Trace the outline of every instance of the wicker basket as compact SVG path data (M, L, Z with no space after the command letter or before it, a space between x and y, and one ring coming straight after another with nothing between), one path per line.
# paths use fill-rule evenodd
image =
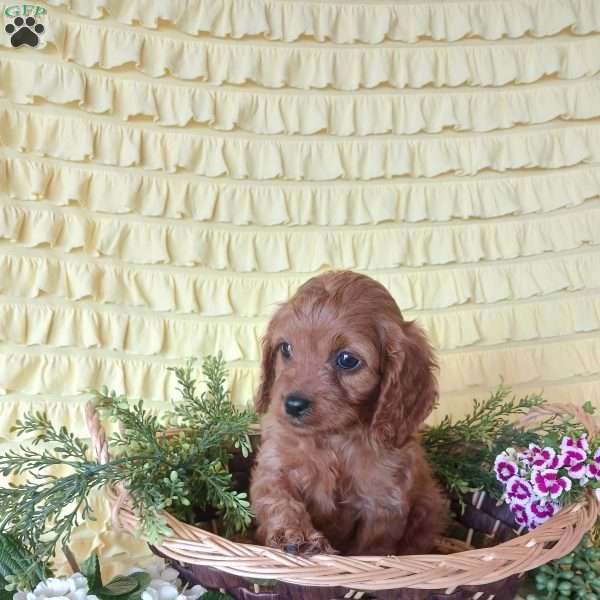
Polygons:
M169 560L187 582L227 592L238 600L275 600L308 598L316 600L351 598L390 600L491 600L511 600L515 596L523 573L570 553L594 524L598 515L598 502L592 493L584 501L569 506L534 531L519 535L507 506L496 502L481 492L472 496L459 518L466 542L445 538L438 541L438 554L411 556L358 556L319 555L308 557L292 555L275 549L228 540L211 531L183 523L169 514L165 515L173 535L152 551ZM570 414L585 426L590 436L595 436L599 429L596 420L576 406L555 404L532 410L520 422L525 423L556 414ZM113 521L133 534L138 526L137 519L128 506L126 490L109 490L112 506ZM109 456L105 436L95 407L89 404L86 413L93 447L99 462L108 462ZM241 462L237 474L247 479L249 466Z

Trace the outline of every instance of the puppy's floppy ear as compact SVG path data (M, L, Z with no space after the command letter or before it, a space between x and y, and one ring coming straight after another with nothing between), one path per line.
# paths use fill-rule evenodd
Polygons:
M384 350L383 375L377 404L371 427L374 438L386 447L400 447L428 416L436 403L438 395L437 381L434 372L437 367L433 351L425 335L415 323L405 321L401 323L389 323L383 328Z
M271 340L270 329L261 341L261 381L254 401L256 412L261 415L267 411L270 401L270 394L274 376L274 369L275 353L276 349Z

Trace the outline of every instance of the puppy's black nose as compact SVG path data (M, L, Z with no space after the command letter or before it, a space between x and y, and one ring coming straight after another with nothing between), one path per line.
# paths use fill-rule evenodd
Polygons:
M285 402L285 409L287 414L294 417L300 417L304 415L308 410L310 405L310 400L300 395L291 394L286 397Z

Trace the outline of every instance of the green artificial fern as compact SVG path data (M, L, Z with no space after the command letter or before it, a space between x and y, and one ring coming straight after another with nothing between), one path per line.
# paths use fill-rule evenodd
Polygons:
M238 409L233 405L225 388L226 376L225 363L220 355L204 359L202 368L208 389L198 395L192 360L183 367L174 369L181 398L162 418L148 412L141 401L132 404L123 396L104 388L93 393L98 409L118 423L120 432L108 440L112 459L106 464L100 464L89 458L88 446L63 427L57 429L43 412L29 413L13 429L19 435L34 434L33 443L0 456L0 471L5 477L26 476L25 481L0 490L0 532L10 533L45 562L51 560L57 546L68 542L72 531L81 521L93 518L90 500L91 491L123 483L130 495L132 507L140 521L140 532L153 544L170 533L161 511L165 510L191 523L202 512L212 509L222 520L227 533L246 530L251 521L251 510L246 494L234 490L228 467L234 449L239 449L246 457L251 450L248 430L255 417L251 412ZM58 467L67 474L56 476L50 471Z

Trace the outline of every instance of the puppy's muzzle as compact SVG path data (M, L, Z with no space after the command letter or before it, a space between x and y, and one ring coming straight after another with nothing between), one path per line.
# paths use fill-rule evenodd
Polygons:
M303 396L296 394L290 394L285 399L285 410L288 415L295 418L300 418L304 416L310 411L311 401Z

